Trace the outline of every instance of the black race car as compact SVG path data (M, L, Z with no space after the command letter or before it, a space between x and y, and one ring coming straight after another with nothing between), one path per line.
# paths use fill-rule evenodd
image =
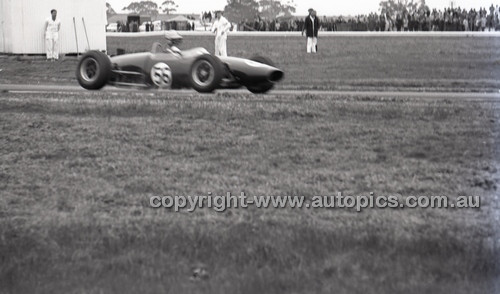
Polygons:
M217 57L212 55L205 49L200 47L181 51L175 46L182 40L181 36L174 32L165 33L168 43L162 46L159 42L154 43L151 52L123 54L110 57L101 51L90 51L83 55L78 64L76 75L79 84L84 88L91 90L100 89L106 85L151 88L168 88L173 89L192 88L199 92L212 92L217 89L231 89L243 87L254 93L264 93L272 89L284 76L284 72L275 66L269 59L259 56L249 59L234 57Z

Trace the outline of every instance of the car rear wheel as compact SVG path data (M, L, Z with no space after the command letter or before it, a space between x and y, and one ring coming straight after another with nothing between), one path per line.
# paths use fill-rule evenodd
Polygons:
M109 80L111 73L111 61L107 55L99 51L90 51L83 55L83 56L80 60L77 67L76 76L79 83L83 88L91 90L95 90L100 89L106 85Z
M206 54L197 58L193 63L191 67L189 76L190 78L191 85L196 91L206 93L213 92L219 85L221 81L222 77L223 70L220 61L216 58L208 54Z
M270 82L271 81L266 81L258 84L252 85L248 85L246 86L249 91L255 94L260 94L265 93L269 91L274 87L274 83ZM274 67L275 65L270 59L262 56L255 56L251 58L250 59L250 60L268 65Z

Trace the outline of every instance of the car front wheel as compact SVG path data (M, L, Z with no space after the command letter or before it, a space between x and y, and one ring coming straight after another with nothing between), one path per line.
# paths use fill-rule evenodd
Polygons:
M111 61L107 55L99 51L89 51L83 55L78 64L76 72L76 76L79 83L83 88L91 90L95 90L100 89L106 85L109 80L111 73Z

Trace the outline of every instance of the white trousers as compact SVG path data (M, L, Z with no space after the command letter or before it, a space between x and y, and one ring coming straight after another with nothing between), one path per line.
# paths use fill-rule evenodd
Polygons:
M307 53L316 53L317 37L307 37Z
M58 59L59 57L59 34L57 33L47 33L46 36L46 51L47 59Z
M215 55L218 56L227 56L227 50L226 46L227 40L227 35L225 34L223 35L217 35L215 39Z

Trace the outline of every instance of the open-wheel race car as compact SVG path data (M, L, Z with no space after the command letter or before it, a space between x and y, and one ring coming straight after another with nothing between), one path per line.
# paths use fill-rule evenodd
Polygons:
M284 76L284 72L278 68L267 58L258 56L249 59L234 57L213 56L205 49L200 47L181 51L175 46L181 42L182 38L178 33L169 31L164 34L168 43L162 46L158 41L154 43L150 52L123 54L110 57L101 51L89 51L82 56L77 67L76 76L79 83L84 89L95 90L100 89L106 85L148 88L162 88L171 89L192 88L199 92L212 92L217 89L233 89L244 87L254 93L265 93L272 89Z

